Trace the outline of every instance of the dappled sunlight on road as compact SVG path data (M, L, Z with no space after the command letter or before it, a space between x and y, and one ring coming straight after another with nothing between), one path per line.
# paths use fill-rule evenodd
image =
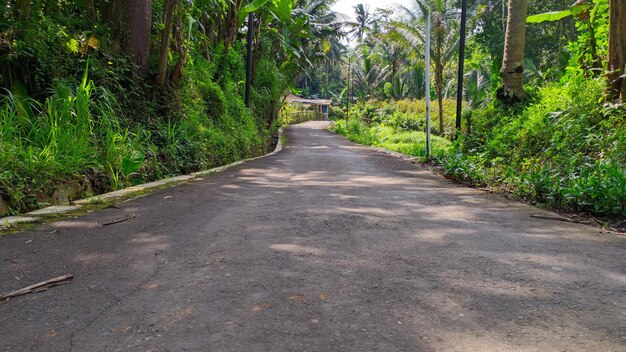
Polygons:
M323 255L323 251L316 248L311 247L307 247L295 244L273 244L269 247L274 250L287 252L292 253L298 255L302 254L313 255Z
M544 211L477 190L455 185L418 165L355 145L325 131L319 122L292 126L287 132L288 147L271 157L255 160L195 182L156 192L136 200L79 217L43 225L38 232L27 232L0 242L4 260L0 278L12 288L22 285L12 277L31 271L39 250L47 252L53 263L35 277L45 279L48 274L70 271L76 275L74 282L53 293L42 293L24 300L20 313L51 324L44 327L24 321L16 323L32 336L45 336L54 328L60 351L71 341L78 350L96 350L90 337L105 334L111 343L130 351L149 344L174 350L206 350L207 343L216 351L274 350L275 346L308 346L318 351L554 351L617 351L623 340L626 277L622 261L626 240L587 226L530 217ZM18 305L6 305L8 314L0 318L0 323L8 324L7 316L18 316ZM108 226L102 224L133 215L129 220ZM71 307L40 310L37 299L51 307ZM323 335L327 344L319 345Z

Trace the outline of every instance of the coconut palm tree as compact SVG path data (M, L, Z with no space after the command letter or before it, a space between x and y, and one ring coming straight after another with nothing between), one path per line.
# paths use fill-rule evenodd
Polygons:
M524 57L526 30L526 21L528 6L528 0L508 0L508 17L505 36L504 54L502 66L500 73L503 80L502 92L498 96L504 101L516 101L523 97L524 93L523 85L524 83Z
M353 7L356 17L356 21L347 24L352 27L351 33L353 39L357 39L360 43L362 41L364 36L369 30L373 22L373 19L370 13L368 5L358 4Z
M444 95L444 80L443 73L457 46L459 38L459 28L456 20L459 16L459 12L455 7L455 2L452 0L416 0L416 10L412 10L405 7L400 7L401 11L406 15L404 20L392 22L391 25L400 35L400 42L407 47L423 47L424 43L424 20L427 16L431 16L432 24L432 47L430 48L434 65L435 77L435 89L437 94L439 109L439 129L440 135L444 133L443 101Z
M401 95L400 82L400 71L407 56L407 49L398 43L398 38L399 34L392 30L390 31L384 31L371 36L371 39L374 45L370 56L375 62L384 63L389 67L390 73L390 81L392 89L391 94L394 99Z

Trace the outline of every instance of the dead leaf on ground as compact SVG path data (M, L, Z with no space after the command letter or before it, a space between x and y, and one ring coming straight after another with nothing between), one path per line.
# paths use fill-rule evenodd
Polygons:
M289 298L289 300L295 301L300 303L304 303L305 299L304 300L304 295L297 293L293 293Z
M272 305L267 303L263 303L259 304L255 304L253 307L253 311L255 312L259 312L271 307L272 307Z

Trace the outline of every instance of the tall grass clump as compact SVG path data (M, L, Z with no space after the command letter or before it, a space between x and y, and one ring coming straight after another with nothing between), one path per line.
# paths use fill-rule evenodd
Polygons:
M106 90L100 89L97 101L94 97L95 87L85 73L79 85L72 89L62 82L58 82L52 90L51 95L41 103L23 96L17 96L7 92L0 100L0 170L0 190L10 201L14 211L33 209L53 193L55 185L62 182L66 183L74 180L87 183L89 176L96 177L101 174L114 182L99 186L104 189L121 187L121 183L115 183L116 176L122 174L125 157L130 154L132 142L128 131L122 129L114 111L115 99Z

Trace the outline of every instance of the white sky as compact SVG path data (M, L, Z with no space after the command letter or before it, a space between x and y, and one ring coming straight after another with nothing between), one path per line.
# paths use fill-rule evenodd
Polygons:
M353 20L355 19L355 16L353 7L360 3L364 4L369 6L370 12L372 12L377 8L394 8L398 3L406 7L411 8L415 7L415 0L337 0L335 4L332 6L332 10L342 13L346 15Z

